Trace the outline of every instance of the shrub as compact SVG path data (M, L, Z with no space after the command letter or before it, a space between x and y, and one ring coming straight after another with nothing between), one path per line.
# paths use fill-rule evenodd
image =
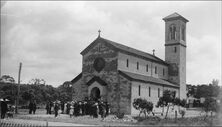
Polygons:
M159 101L157 103L158 108L159 106L163 107L161 106L167 106L167 110L166 113L165 118L167 118L167 116L170 104L176 105L180 106L185 107L186 103L186 100L185 99L181 100L180 98L175 97L175 91L165 90L163 92L163 96L159 98ZM185 113L184 114L185 116Z
M136 98L135 100L134 98L133 107L141 112L139 114L139 117L141 113L144 113L145 115L146 118L146 113L148 113L152 112L153 108L153 103L151 102L149 102L145 99L140 98Z
M120 119L124 118L124 113L120 112L117 112L116 115L117 118Z
M206 99L203 104L203 109L206 113L206 115L207 117L207 113L210 111L218 112L217 111L219 110L219 106L215 99L214 99L210 97L206 98Z
M179 112L182 117L183 118L186 112L184 111L186 110L180 110Z
M175 98L173 103L176 105L180 105L181 101L180 98Z
M180 100L180 104L179 105L183 107L187 106L186 105L186 99L182 99L184 100Z

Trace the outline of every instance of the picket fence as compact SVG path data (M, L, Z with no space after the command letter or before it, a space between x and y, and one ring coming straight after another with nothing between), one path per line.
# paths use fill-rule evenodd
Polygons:
M30 123L26 123L18 121L8 120L0 120L0 127L48 127L48 126L47 122L45 125L41 125Z

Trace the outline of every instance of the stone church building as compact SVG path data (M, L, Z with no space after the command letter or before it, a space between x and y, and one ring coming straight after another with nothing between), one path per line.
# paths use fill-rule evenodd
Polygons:
M189 21L177 13L174 13L162 19L165 21L165 60L158 58L155 54L151 54L141 51L101 37L99 36L81 52L82 58L82 72L71 81L74 89L74 96L76 100L82 100L86 97L97 98L107 101L111 104L111 112L121 111L127 114L135 114L139 112L131 106L135 98L144 98L154 103L154 108L158 100L162 95L164 90L168 89L171 90L176 91L176 96L182 99L186 99L186 23Z

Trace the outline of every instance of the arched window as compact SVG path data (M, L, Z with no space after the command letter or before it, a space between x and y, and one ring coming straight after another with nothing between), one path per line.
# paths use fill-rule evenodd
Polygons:
M176 26L174 24L170 26L169 30L170 40L175 40L176 38Z
M137 62L137 70L139 70L139 62Z
M176 54L177 50L177 47L174 47L174 51Z
M185 30L184 25L181 30L182 41L183 39L185 42Z
M126 63L126 67L129 67L129 60L127 59Z

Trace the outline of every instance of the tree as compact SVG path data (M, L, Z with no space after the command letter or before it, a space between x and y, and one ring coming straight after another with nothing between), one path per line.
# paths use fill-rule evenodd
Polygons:
M15 82L14 78L8 75L4 75L0 78L0 82L11 83L15 83Z
M153 108L153 103L151 102L149 102L145 99L139 98L135 98L137 99L134 99L133 103L133 107L138 110L140 111L139 116L140 118L141 113L145 113L144 114L146 118L146 113L150 114L148 113L152 112Z
M59 96L58 98L63 101L71 101L72 99L72 94L73 96L72 92L73 93L72 83L69 81L65 81L64 83L57 88Z
M29 100L34 99L34 94L32 90L28 91L26 91L22 93L22 98L27 101L31 101Z
M73 86L72 85L71 81L65 81L63 84L64 89L65 88L69 88Z
M174 95L174 91L166 90L163 92L163 96L159 98L159 100L157 104L157 106L167 106L167 111L165 117L166 118L167 118L169 107L171 102L172 104L174 97L173 93Z
M216 84L218 84L218 81L217 80L213 80L212 83L213 84L205 85L199 85L195 88L197 89L195 94L194 95L195 98L199 98L204 97L204 98L211 97L217 97L219 95L220 87Z
M43 79L33 78L35 79L31 79L29 82L29 84L39 85L43 85L41 84L45 85L46 81Z
M213 79L212 82L213 87L214 86L218 86L219 82L219 80L217 79Z
M13 104L17 94L17 87L15 83L11 83L1 82L0 85L0 98L6 98L10 100L10 102L8 102Z
M187 85L188 91L187 95L188 97L191 96L195 96L196 92L196 90L197 86L191 85Z
M213 112L217 112L219 109L220 108L219 105L214 98L210 97L207 97L204 102L203 107L203 109L206 113L206 118L208 113L208 112L212 111Z
M165 117L166 119L167 117L170 105L176 105L184 107L186 105L186 101L185 99L183 100L178 99L180 98L175 97L175 91L174 91L167 90L163 91L163 96L159 98L159 101L157 103L157 107L162 106L160 107L167 106L167 111ZM182 116L183 118L183 115Z

